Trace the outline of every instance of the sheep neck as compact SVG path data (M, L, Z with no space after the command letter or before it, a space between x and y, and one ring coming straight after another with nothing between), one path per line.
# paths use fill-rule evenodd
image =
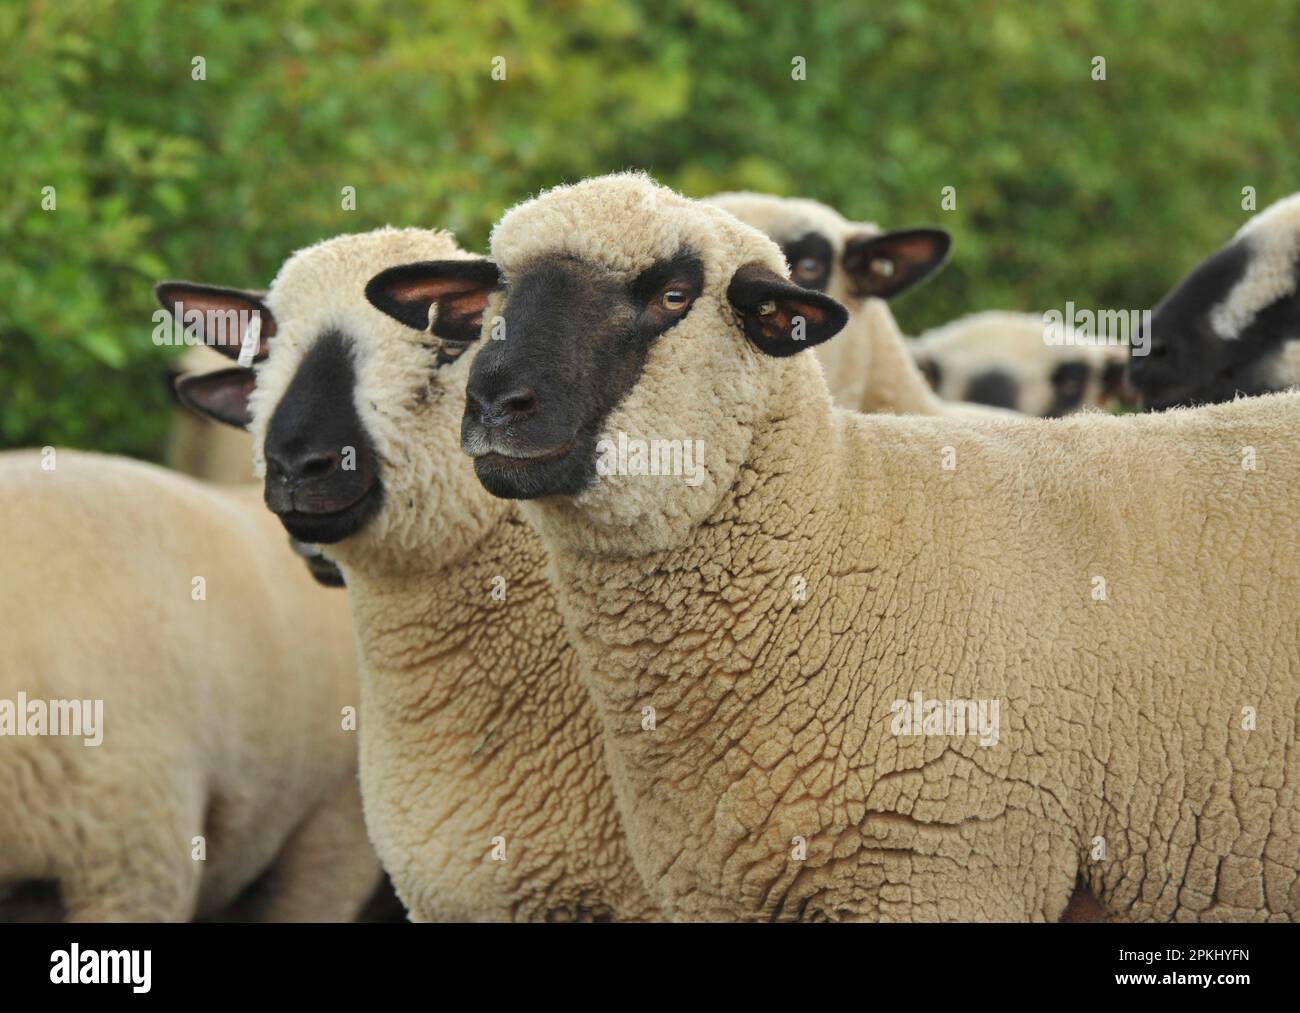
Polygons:
M816 354L823 367L833 396L838 404L867 413L883 412L917 415L939 414L941 407L905 346L903 337L887 303L879 299L846 301L852 310L849 322L842 333L817 348Z
M638 867L671 917L684 918L917 917L905 903L891 906L910 880L950 875L969 824L985 834L981 806L1005 806L1015 826L1037 826L1059 869L1070 870L1077 854L1057 770L1005 776L1006 751L982 750L975 739L891 735L891 704L922 689L929 700L995 697L966 656L945 654L978 633L960 628L967 604L964 592L929 593L914 567L927 542L926 506L884 491L909 480L921 496L939 476L939 445L916 439L903 451L872 444L894 441L903 419L870 426L850 413L805 408L818 401L815 372L792 370L774 392L735 485L709 519L671 551L622 560L557 549L560 599L607 735L610 766ZM1030 918L1023 891L1009 882L990 891L993 907L972 895L960 917ZM941 802L927 798L926 780L937 772L962 786ZM1011 797L1031 779L1042 788L1029 806ZM882 876L879 894L863 900L860 885ZM807 846L810 861L791 861L791 849ZM884 870L879 855L911 856ZM1072 873L1060 884L1062 906L1074 881ZM1029 811L1033 805L1051 806L1050 820Z
M510 510L466 553L438 568L380 575L349 571L349 588L367 680L379 691L380 704L426 721L432 717L441 743L455 742L481 751L544 682L569 666L568 648L545 575L545 553L526 525ZM518 628L525 617L529 628Z
M512 508L466 553L429 572L379 576L348 572L362 665L361 763L367 818L377 850L416 918L648 920L657 916L631 863L604 764L601 731L556 607L541 542ZM487 858L496 841L502 860Z

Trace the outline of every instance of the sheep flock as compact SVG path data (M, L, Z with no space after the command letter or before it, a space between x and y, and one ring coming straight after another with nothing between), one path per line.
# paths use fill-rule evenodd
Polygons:
M1260 211L1123 335L1067 314L986 309L908 338L888 306L962 256L942 228L857 222L814 200L738 192L691 200L633 171L543 190L505 211L481 253L431 223L336 236L292 253L263 288L226 287L227 278L159 283L159 306L202 345L182 360L169 468L53 446L0 453L0 608L12 623L0 646L0 921L374 921L390 908L411 921L1300 921L1300 194Z

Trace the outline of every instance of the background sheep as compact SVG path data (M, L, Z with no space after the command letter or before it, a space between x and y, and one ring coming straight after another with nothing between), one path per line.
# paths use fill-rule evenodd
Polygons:
M657 916L631 865L604 761L602 736L547 582L541 543L510 507L481 489L457 445L467 366L457 358L478 333L482 308L446 291L430 335L427 293L408 292L420 305L409 329L367 305L363 287L375 270L416 259L448 259L472 271L481 261L460 250L449 233L387 229L336 238L295 253L278 273L265 303L277 325L268 360L258 367L252 430L268 502L294 537L325 546L346 574L362 662L362 782L368 826L386 868L415 920L645 919ZM185 395L230 420L252 384L229 370L207 385L191 386ZM356 452L353 471L339 466L344 446Z
M0 583L0 608L8 620L0 648L0 700L103 700L103 743L87 747L81 738L0 736L0 893L30 899L34 884L54 885L68 921L176 920L223 915L236 900L239 916L276 920L350 920L379 882L379 865L365 834L356 779L356 732L345 730L343 708L357 706L356 671L344 596L318 587L286 545L283 531L261 504L256 490L217 490L150 465L60 449L53 458L33 451L0 454L0 508L6 580Z
M1251 218L1228 244L1196 267L1152 312L1149 354L1132 356L1129 367L1132 384L1140 390L1145 410L1160 410L1171 406L1227 401L1240 394L1249 395L1285 389L1300 382L1300 193L1280 200Z
M847 316L830 298L789 284L780 250L733 218L628 174L557 188L506 213L491 239L499 277L476 281L452 265L431 265L403 281L494 289L486 314L502 318L509 340L486 344L472 364L462 442L486 488L519 499L550 549L561 602L603 721L637 867L675 918L1055 919L1081 875L1115 917L1131 919L1282 919L1300 916L1297 717L1300 595L1300 395L1280 395L1162 416L981 423L833 411L820 370L800 351L835 334ZM601 439L702 439L709 466L697 484L599 467ZM942 726L917 735L904 716L915 697L1001 707L978 736ZM806 341L793 340L793 317L808 321Z
M814 200L738 192L718 194L706 200L768 235L780 246L789 266L790 277L801 286L828 294L850 310L850 323L837 341L817 346L815 354L821 362L833 397L838 404L865 412L883 411L901 414L938 414L945 408L927 385L903 342L902 334L885 301L906 291L940 270L950 250L950 237L942 229L926 228L884 232L874 223L848 221L835 210Z
M179 403L173 413L173 426L166 453L166 462L171 468L200 479L220 484L253 483L251 440L242 429L218 424L200 415ZM179 359L172 378L187 374L202 374L229 367L229 359L213 349L205 346L194 346Z
M967 316L926 332L910 344L920 370L940 397L1009 409L1039 417L1060 417L1089 406L1112 411L1125 401L1124 376L1128 350L1124 345L1048 345L1044 339L1046 327L1043 315L1002 311L986 311Z

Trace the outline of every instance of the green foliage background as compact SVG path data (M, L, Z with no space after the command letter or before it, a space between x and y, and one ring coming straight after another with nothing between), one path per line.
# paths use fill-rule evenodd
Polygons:
M1300 5L1293 0L1238 0L1232 4L1078 0L792 4L783 0L602 0L313 4L298 0L253 0L215 4L10 0L0 8L0 160L8 190L0 204L0 446L72 444L156 458L170 418L161 371L173 351L152 346L152 283L164 276L263 286L289 251L329 235L391 223L447 226L479 249L501 210L542 187L624 167L640 167L692 195L739 187L818 197L852 216L898 225L937 222L955 233L955 262L898 309L911 332L981 307L1148 306L1242 223L1241 187L1256 186L1260 207L1300 186ZM957 210L939 210L941 187L957 187ZM341 187L357 187L356 211L342 210ZM40 209L44 186L56 187L57 211ZM1093 56L1106 57L1106 81L1091 79ZM206 81L191 80L193 57L206 58ZM793 57L806 58L806 81L791 80ZM491 78L493 57L506 57L506 81Z

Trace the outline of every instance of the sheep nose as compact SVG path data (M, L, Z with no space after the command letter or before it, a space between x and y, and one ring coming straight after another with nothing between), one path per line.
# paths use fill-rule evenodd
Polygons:
M518 386L496 393L468 391L467 396L474 411L485 428L501 428L511 423L534 413L537 409L538 397L534 389L528 386Z
M268 473L291 485L320 481L328 477L338 470L341 462L341 454L335 451L316 448L303 448L295 452L284 449L268 449L266 453Z

